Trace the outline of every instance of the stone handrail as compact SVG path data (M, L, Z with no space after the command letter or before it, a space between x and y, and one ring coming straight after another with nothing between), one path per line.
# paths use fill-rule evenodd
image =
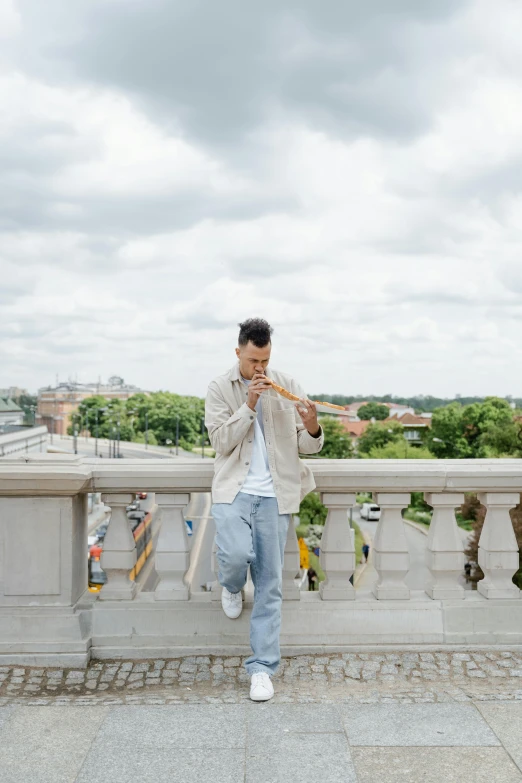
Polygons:
M163 650L159 628L170 623L176 628L176 616L195 624L199 642L221 648L213 612L219 611L219 586L215 577L211 594L191 591L184 578L190 566L190 551L183 514L191 493L207 493L211 488L214 463L191 459L174 461L131 459L109 462L66 455L28 455L24 458L0 460L0 662L2 658L2 631L13 627L7 616L11 611L35 613L39 607L45 615L49 634L49 609L60 607L62 630L71 651L71 627L81 636L94 624L88 637L98 655L118 655L118 628L132 628L131 645L141 646L140 623L154 639L154 650ZM300 562L294 527L290 525L283 569L283 595L290 628L304 605L323 608L317 632L328 615L331 623L346 623L364 599L375 616L375 607L406 606L417 617L408 638L472 638L477 626L476 601L480 601L481 632L499 641L509 619L518 623L513 632L522 644L522 602L516 602L516 611L502 608L521 596L511 578L518 568L519 552L509 513L519 502L522 485L522 460L307 460L328 513L322 539L320 562L327 576L317 594L300 593L294 580ZM154 556L159 581L154 593L141 593L128 576L136 561L136 547L124 509L135 492L142 490L154 493L162 522ZM355 590L351 578L355 569L355 555L348 519L349 511L356 501L356 491L370 491L382 510L373 545L373 563L378 576L371 592ZM485 575L476 593L464 595L461 577L464 563L462 539L457 530L455 511L469 491L477 492L487 512L479 547L479 562ZM401 511L409 504L411 491L421 491L434 510L426 547L427 580L423 591L411 591L406 582L409 566L409 555ZM97 598L87 592L86 493L99 492L112 511L101 560L108 579ZM440 618L439 630L431 636L422 625L428 616ZM34 641L33 648L48 651L53 645L48 638ZM469 630L450 629L453 615L456 626L469 625ZM296 627L287 638L302 639ZM455 608L466 606L466 614L460 615ZM190 647L191 636L179 636ZM391 628L381 638L394 638ZM189 621L183 607L192 607ZM22 638L21 648L30 649ZM18 642L10 639L12 651Z

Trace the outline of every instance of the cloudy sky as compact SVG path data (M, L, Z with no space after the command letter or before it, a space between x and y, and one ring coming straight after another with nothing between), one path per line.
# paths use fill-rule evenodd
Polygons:
M274 326L272 366L295 375L309 393L522 394L522 4L516 0L324 0L246 2L242 0L0 0L0 387L15 384L33 389L71 376L86 381L115 374L146 388L204 395L209 380L234 364L239 320L262 316Z

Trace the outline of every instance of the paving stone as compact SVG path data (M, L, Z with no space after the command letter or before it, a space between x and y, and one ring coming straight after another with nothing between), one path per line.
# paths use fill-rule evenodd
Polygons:
M474 706L451 704L439 704L427 706L420 704L411 705L387 705L365 706L361 705L339 706L349 740L352 746L408 746L415 745L430 746L437 745L482 746L499 745L498 739L477 711Z
M54 783L58 781L74 781L89 749L107 713L107 707L78 706L30 706L18 708L2 728L0 747L0 778L3 783L19 783L19 781L31 781L35 783Z
M486 703L477 704L477 708L492 729L521 771L522 771L522 703L510 703L506 704Z
M323 783L356 783L356 777L346 737L342 734L319 733L315 734L288 734L283 734L277 749L271 748L269 753L256 742L253 748L247 747L246 768L246 780L250 783L287 783L295 778L297 770L306 770L307 779L319 780Z
M149 671L150 667L150 663L137 663L139 664L134 664L133 669L132 671L137 673L140 672L145 672Z
M226 668L239 666L240 664L240 659L237 657L229 657L231 658L226 658L224 661L224 665Z
M521 783L522 777L504 749L500 748L473 748L435 747L412 748L384 747L366 748L358 747L351 750L353 760L356 770L359 783L374 783L379 780L388 783L444 783L513 783Z
M203 753L199 750L174 749L166 748L145 749L125 748L118 753L99 751L95 754L92 750L88 755L84 767L74 783L90 783L97 779L109 780L113 783L127 783L131 780L139 780L145 783L172 783L177 780L186 783L237 783L244 780L245 759L243 750L233 749L213 749L211 753Z

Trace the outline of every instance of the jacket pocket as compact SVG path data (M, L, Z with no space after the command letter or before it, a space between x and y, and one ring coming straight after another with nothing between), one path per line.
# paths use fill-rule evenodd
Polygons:
M284 437L282 438L290 437L294 435L297 437L297 431L295 415L293 407L277 411L273 411L273 417L274 429L276 437Z

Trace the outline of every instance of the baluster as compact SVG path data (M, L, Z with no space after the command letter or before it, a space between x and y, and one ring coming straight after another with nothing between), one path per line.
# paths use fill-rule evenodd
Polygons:
M322 599L355 599L355 591L350 579L355 570L355 554L348 514L348 509L356 503L356 496L352 493L321 493L322 503L327 506L328 512L321 541L320 563L327 577L320 584L319 591Z
M374 567L378 574L378 578L372 591L377 599L409 599L410 591L404 580L409 570L409 555L401 510L410 504L410 494L404 493L376 493L375 498L382 511L373 544L374 550Z
M290 519L285 546L282 576L282 592L284 600L300 600L300 590L295 581L295 576L300 570L300 558L298 542L292 515L290 515Z
M188 504L190 499L189 494L157 494L157 500L161 516L161 525L155 555L155 568L160 580L154 592L155 600L189 600L189 589L184 580L184 576L188 569L190 560L189 543L183 511Z
M99 600L126 600L133 599L136 593L136 583L130 579L130 573L137 561L137 555L135 541L130 526L125 507L133 501L133 495L129 493L123 494L103 494L102 499L111 509L110 518L103 544L103 548L100 560L100 565L107 575L107 581L99 593Z
M508 511L519 503L520 496L516 493L503 493L486 492L478 494L478 499L487 509L483 527L479 542L478 562L486 576L477 585L478 592L487 598L520 598L520 591L512 581L512 577L519 567L519 550L511 519Z
M464 501L464 493L424 493L424 499L433 509L433 515L428 534L426 556L426 565L431 573L426 585L426 592L432 599L463 598L464 588L458 581L463 572L464 563L463 544L455 516L455 508L461 505Z

